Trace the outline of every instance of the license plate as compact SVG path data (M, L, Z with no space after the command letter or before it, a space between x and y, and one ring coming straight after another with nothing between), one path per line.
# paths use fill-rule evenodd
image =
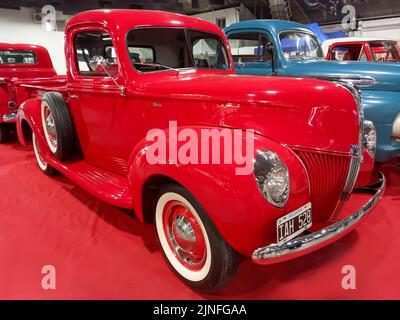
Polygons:
M277 240L278 246L285 243L296 237L306 230L312 226L312 216L311 203L308 204L289 214L277 220Z

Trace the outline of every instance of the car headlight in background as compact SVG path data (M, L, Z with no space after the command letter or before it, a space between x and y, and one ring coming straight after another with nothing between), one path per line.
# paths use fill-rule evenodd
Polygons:
M377 133L374 125L373 122L369 121L364 121L364 139L363 143L371 157L375 157L377 141Z
M400 142L400 113L399 113L396 118L393 125L392 136L397 142Z
M288 201L290 188L290 179L288 169L284 162L280 158L277 154L271 151L263 150L256 156L254 164L254 175L259 189L268 202L277 207L280 208L284 207Z

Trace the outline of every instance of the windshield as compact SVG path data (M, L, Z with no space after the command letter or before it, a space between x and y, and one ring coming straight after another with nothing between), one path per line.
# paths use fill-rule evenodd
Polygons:
M196 30L187 30L180 28L137 28L128 32L127 37L127 46L132 65L137 70L141 72L150 72L177 69L191 68L206 69L227 70L231 68L230 65L229 55L224 42L218 35Z
M296 31L287 31L280 34L280 39L281 45L284 55L286 59L320 59L324 58L323 52L316 37L308 33Z
M375 41L370 43L370 46L374 60L377 62L400 62L400 50L396 42L384 41Z

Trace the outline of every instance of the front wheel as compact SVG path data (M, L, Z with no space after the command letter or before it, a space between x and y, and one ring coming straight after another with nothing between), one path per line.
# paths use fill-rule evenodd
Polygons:
M225 285L235 272L237 263L237 253L222 237L200 204L191 193L181 186L174 184L170 184L162 188L158 196L155 211L155 220L158 236L165 256L173 269L183 281L196 290L207 292L216 291Z

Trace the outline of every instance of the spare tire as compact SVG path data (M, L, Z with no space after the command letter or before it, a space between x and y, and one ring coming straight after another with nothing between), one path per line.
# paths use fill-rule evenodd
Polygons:
M67 105L62 95L57 92L50 92L43 95L41 107L41 115L43 128L45 137L50 150L59 161L66 161L70 159L74 152L74 131L71 116Z

